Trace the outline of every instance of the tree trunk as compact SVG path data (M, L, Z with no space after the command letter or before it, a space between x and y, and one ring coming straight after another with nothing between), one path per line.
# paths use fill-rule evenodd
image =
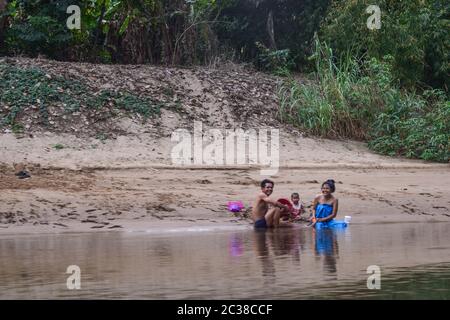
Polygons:
M3 48L4 46L4 37L7 26L7 21L8 17L3 17L1 18L0 19L0 48ZM0 14L4 12L8 3L8 0L0 0Z
M97 22L97 26L95 31L95 35L94 44L96 47L99 38L102 32L102 24L106 10L106 1L104 1L102 2L101 13Z
M5 8L6 10L6 6L8 2L7 0L0 0L0 12L4 11Z
M271 10L268 15L267 24L267 30L269 38L269 46L271 50L277 50L276 45L274 31L274 30L273 11Z

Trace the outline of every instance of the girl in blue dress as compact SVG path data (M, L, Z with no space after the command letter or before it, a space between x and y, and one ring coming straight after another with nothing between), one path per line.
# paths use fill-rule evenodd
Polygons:
M334 218L336 217L338 210L338 199L331 194L335 192L335 180L329 179L323 183L321 188L322 194L317 195L314 200L313 205L313 214L311 220L312 222L311 227L329 227L333 226L334 222Z

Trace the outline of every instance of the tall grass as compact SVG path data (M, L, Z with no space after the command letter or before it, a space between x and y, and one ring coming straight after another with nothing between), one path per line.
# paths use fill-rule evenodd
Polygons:
M331 49L316 38L314 55L311 57L315 62L316 69L311 79L300 82L292 78L287 79L278 89L280 103L279 116L281 120L292 123L310 134L330 138L346 138L369 141L369 147L380 153L447 162L449 158L450 124L450 105L444 93L436 90L425 91L421 94L402 91L392 76L391 63L392 57L386 56L382 62L375 59L355 59L350 51L337 62Z
M376 99L378 88L370 85L369 78L364 78L362 71L362 62L352 59L350 53L338 64L334 59L332 50L325 44L320 43L316 38L315 45L315 52L312 57L315 61L316 71L311 80L300 83L290 78L280 87L278 92L281 104L280 111L280 117L301 127L312 134L332 138L350 138L362 140L367 138L366 128L373 119L374 109L379 109L383 107L378 105Z

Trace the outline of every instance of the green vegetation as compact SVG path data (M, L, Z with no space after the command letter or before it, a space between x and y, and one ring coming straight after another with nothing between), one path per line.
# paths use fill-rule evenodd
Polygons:
M280 101L280 117L305 129L312 134L326 137L337 138L335 137L363 139L367 137L366 129L369 123L374 120L374 114L382 108L377 97L390 81L384 73L373 72L369 69L371 65L364 65L364 71L357 61L350 59L338 65L333 62L332 49L316 40L316 52L314 57L316 64L316 72L307 83L299 83L291 78L279 88ZM383 66L379 65L379 71L383 71ZM365 71L367 76L362 76Z
M53 148L57 150L59 150L64 149L64 145L60 144L57 144L53 145Z
M279 90L281 119L297 125L312 134L327 137L349 138L367 141L372 149L380 153L445 162L449 160L449 134L450 36L450 3L445 0L345 0L341 1L323 0L71 0L56 1L36 0L32 1L10 0L4 10L0 9L0 54L9 55L25 54L31 56L43 55L60 60L106 63L147 63L173 65L211 65L226 59L238 62L252 62L258 69L287 78ZM49 124L49 106L61 105L68 114L78 111L119 109L147 117L158 114L161 105L146 97L136 96L129 92L102 91L94 92L83 83L58 77L50 77L38 69L21 70L11 66L0 65L0 73L4 81L0 85L0 125L9 124L14 132L22 132L24 128L17 119L28 108L36 109L44 126ZM81 30L69 30L66 26L68 5L78 5L81 9ZM369 30L366 23L370 14L365 11L369 5L378 5L381 10L381 30ZM295 70L311 74L310 80L299 83L290 76ZM169 87L165 93L169 97L174 94ZM177 101L174 110L181 109Z
M37 0L33 1L11 0L3 14L0 8L0 53L36 55L43 54L54 59L85 61L107 63L158 63L179 65L208 64L227 53L227 58L233 58L239 61L254 62L263 69L267 68L267 63L261 62L268 53L261 51L257 44L262 43L277 56L282 57L288 50L290 54L290 68L304 69L309 51L309 45L313 34L317 30L331 0L170 0L69 0L55 1ZM78 5L81 10L81 30L69 30L66 26L66 21L69 16L66 12L68 5Z
M7 9L0 17L0 34L5 33L4 37L0 37L0 47L8 54L23 53L33 56L44 54L50 58L107 63L141 63L196 64L208 61L215 51L215 39L212 28L217 21L219 11L230 1L220 1L198 0L194 1L176 0L171 1L155 0L79 0L48 1L44 0L26 1L14 0L9 2ZM69 5L78 5L81 10L81 30L70 30L65 26L69 15L65 11Z
M365 55L381 60L388 55L393 57L392 66L393 72L402 85L412 88L418 85L449 90L449 41L450 35L449 20L450 6L446 0L412 0L408 1L388 0L348 0L342 1L320 0L138 0L66 0L58 1L36 0L32 1L4 0L7 4L6 10L0 11L0 53L36 55L42 54L55 59L113 63L158 63L179 65L210 64L218 56L241 61L252 61L260 69L286 74L285 70L310 71L313 66L308 59L312 51L313 35L319 31L320 38L332 48L337 58L344 56L351 50L352 54L359 58ZM374 31L368 30L365 23L369 15L366 11L367 6L376 4L381 8L382 29ZM65 26L69 15L65 12L69 5L78 5L81 10L81 30L70 30Z
M288 49L282 50L271 50L267 48L261 43L257 42L256 44L260 52L258 58L258 64L261 70L273 72L276 75L283 76L287 76L293 68L295 64L290 55L290 51Z
M18 123L14 123L11 127L13 133L18 134L19 134L24 132L24 128L22 124Z
M354 1L337 1L332 3L319 31L322 42L316 37L313 54L310 58L315 64L311 79L302 83L289 79L279 88L280 104L280 117L303 128L312 134L332 138L350 138L368 141L369 147L382 154L403 156L443 162L448 162L450 157L450 104L448 98L449 76L449 20L450 6L446 0L416 0L406 1L384 0L376 1L381 10L382 26L380 30L368 30L366 23L368 15L365 10L373 1L358 0Z
M21 127L18 120L22 112L27 109L38 109L40 117L41 124L48 125L48 106L62 106L66 115L79 111L92 110L106 110L112 108L138 114L146 118L160 114L161 104L154 102L147 97L140 97L127 92L104 90L95 92L81 81L69 80L59 76L52 76L37 68L22 69L17 67L5 64L0 64L0 76L2 80L0 84L0 103L3 107L0 120L0 127L7 125L13 126L17 132Z
M5 25L9 26L6 30L4 39L0 36L0 48L4 47L2 43L4 41L5 47L9 52L31 54L42 53L57 58L63 58L67 53L66 47L70 44L73 35L63 22L67 17L66 10L69 5L76 4L80 1L65 0L56 2L42 1L17 1L10 1L6 11L0 17L0 35L2 33L1 27ZM2 20L6 20L2 25Z
M390 155L398 155L414 158L447 162L450 158L450 105L444 92L437 90L428 90L419 94L401 89L392 73L392 56L386 56L381 62L375 58L368 60L356 60L350 55L338 63L335 62L332 49L316 40L316 53L313 57L316 63L316 71L310 81L301 83L291 78L285 81L279 89L280 103L280 118L299 126L312 134L332 138L349 138L369 141L369 147L378 152Z
M450 20L450 3L445 0L410 0L406 1L390 0L358 0L354 1L334 1L328 10L327 16L321 27L320 36L334 51L337 58L347 55L348 50L352 49L352 54L357 57L373 57L381 60L384 56L389 55L393 58L391 62L392 72L403 87L411 89L417 87L426 87L430 86L448 91L450 78L449 66L450 60ZM368 6L373 4L379 5L381 12L381 29L372 31L367 28L366 22L369 16L365 11Z
M233 1L223 9L219 19L225 23L216 24L214 29L217 34L222 47L231 48L234 56L239 61L252 61L260 69L277 73L281 71L289 70L306 71L311 65L308 60L311 50L311 45L314 34L318 29L332 0L244 0L242 1ZM273 30L271 27L273 21Z
M450 158L450 104L443 93L438 91L427 91L421 96L413 94L408 94L399 99L396 104L392 104L383 112L377 115L375 122L371 127L371 138L369 141L369 147L381 153L391 155L402 155L411 158L417 158L442 162L448 162Z

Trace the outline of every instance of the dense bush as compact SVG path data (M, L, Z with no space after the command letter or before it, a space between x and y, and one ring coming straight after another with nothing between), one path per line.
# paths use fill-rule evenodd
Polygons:
M289 79L279 88L280 102L280 118L296 125L313 134L331 138L349 138L369 141L369 147L378 152L390 155L399 155L414 158L447 162L450 156L450 105L442 91L434 90L426 91L422 95L401 90L392 73L393 58L387 55L382 62L375 58L359 61L350 55L338 63L335 62L332 49L317 40L314 58L317 68L311 80L300 83L296 80Z
M220 56L240 62L251 61L262 70L285 76L293 70L314 71L310 80L299 83L289 78L280 89L280 117L284 120L297 124L312 134L328 137L342 137L369 141L369 146L380 153L448 162L449 152L449 105L448 101L449 75L450 2L443 0L376 0L334 0L112 0L12 0L0 14L0 54L45 55L56 59L110 63L160 63L177 65L208 64L218 61ZM58 103L76 107L76 99L69 95L57 95L55 84L63 86L62 79L47 81L39 71L2 69L4 80L0 87L0 103L12 106L2 121L13 125L24 106L30 105L29 99ZM158 110L151 102L123 93L104 92L93 100L81 92L76 83L70 83L71 91L78 90L88 106L99 106L112 99L117 107L144 114ZM81 30L67 30L66 25L66 8L73 4L79 5L82 11ZM366 23L369 16L365 8L375 3L381 7L381 30L369 30ZM46 112L44 103L39 110L44 120ZM324 44L312 36L318 32ZM18 79L28 78L22 85Z
M172 0L64 0L60 1L40 0L13 0L8 2L7 10L0 14L0 49L3 53L36 55L40 53L57 59L114 63L208 64L224 54L239 61L252 61L263 70L278 71L295 70L308 71L313 67L308 59L314 34L320 29L320 38L328 43L338 58L347 55L349 50L359 59L364 56L373 57L381 60L388 55L392 56L392 73L403 87L425 89L430 86L448 91L449 83L449 29L450 3L444 0L378 0L382 15L382 26L380 30L368 31L366 24L368 16L365 8L374 1L367 0L343 1L321 0ZM82 12L81 31L66 29L67 7L74 4L79 5Z
M256 45L260 51L258 55L257 65L261 70L273 72L274 74L282 76L288 75L293 68L295 64L288 49L282 50L271 50L267 48L261 43L257 42Z
M220 1L198 0L194 1L176 0L169 1L157 0L67 0L59 1L37 0L10 1L5 12L0 12L0 34L5 33L4 40L0 35L0 43L5 42L1 49L4 54L25 54L33 56L43 54L49 57L66 60L123 63L147 63L186 64L206 63L216 53L217 40L212 28L216 22L221 8L229 1ZM78 5L81 9L81 30L69 30L65 25L69 16L66 12L68 5Z
M9 2L7 11L0 14L0 45L2 41L2 28L7 35L3 53L24 53L28 55L44 54L53 58L82 61L122 63L208 64L217 57L225 54L227 58L234 58L238 61L254 62L262 69L267 70L267 65L262 61L270 55L275 59L284 56L289 50L289 68L305 69L308 64L306 58L309 53L311 39L325 13L330 0L194 0L173 0L169 1L157 0L66 0L60 1L38 0L15 0ZM66 29L67 7L74 4L80 6L82 13L81 31ZM271 38L268 29L268 16L272 17L273 33ZM268 54L258 48L257 42L270 49Z
M390 155L402 155L411 158L420 158L426 160L433 160L443 162L448 162L450 158L450 104L446 99L442 92L430 91L426 91L423 97L413 94L409 94L395 104L391 104L384 112L380 113L371 127L371 140L369 140L369 147L378 152Z
M450 14L450 3L445 0L410 0L406 1L392 0L379 0L375 2L370 0L358 0L354 1L334 1L328 10L328 14L321 27L321 39L328 43L338 57L346 54L350 48L353 55L360 57L364 55L381 59L388 54L393 57L392 66L395 77L401 81L402 86L412 88L417 87L430 86L448 91L450 84L450 58L450 45L448 40L450 36L449 20ZM378 4L381 10L381 30L369 30L366 23L369 16L366 12L366 8L373 4Z
M331 0L244 0L240 1L233 1L231 5L225 7L220 16L219 20L225 22L216 25L215 31L217 32L220 42L233 49L238 60L255 62L257 66L266 71L268 66L263 62L270 54L276 59L289 52L289 62L288 67L293 70L306 70L310 65L307 59L311 52L311 45L314 33L319 29L320 23L324 17ZM271 43L268 27L269 14L273 17L273 43ZM261 45L270 51L261 50ZM276 67L270 71L276 71Z
M316 71L309 80L301 83L291 79L281 86L279 92L281 100L280 109L281 118L299 125L312 134L327 137L353 138L362 140L367 138L367 128L379 110L383 109L385 101L380 98L380 94L384 94L393 81L390 74L388 65L375 60L362 63L349 56L338 64L334 62L333 52L326 44L322 44L316 39L315 48L315 53L311 60L315 60Z
M10 28L7 29L4 41L9 52L18 53L23 53L34 56L40 53L50 57L62 59L67 56L67 49L72 43L73 39L73 35L66 26L65 22L68 16L66 12L67 7L72 4L79 4L78 1L66 0L56 2L50 1L21 1L17 0L10 3L4 16L10 17Z
M381 0L377 2L381 9L381 30L368 30L366 8L374 2L363 0L350 1L333 1L319 32L324 43L315 40L315 50L310 59L315 62L315 69L311 79L300 83L290 78L280 88L280 117L301 127L312 134L328 137L352 138L368 141L369 147L380 153L445 162L449 161L450 119L450 105L448 101L449 73L449 2L441 0L413 0L409 1Z

